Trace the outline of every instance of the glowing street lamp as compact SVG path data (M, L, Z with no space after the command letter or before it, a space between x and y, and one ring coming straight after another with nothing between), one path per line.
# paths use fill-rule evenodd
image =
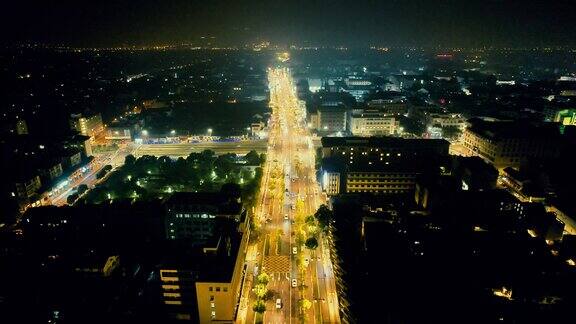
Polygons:
M144 136L148 136L148 131L146 130L142 130L141 134Z
M175 135L176 133L176 131L175 130L171 130L170 133L171 135Z
M211 136L213 131L213 129L212 128L208 128L207 131L208 135Z

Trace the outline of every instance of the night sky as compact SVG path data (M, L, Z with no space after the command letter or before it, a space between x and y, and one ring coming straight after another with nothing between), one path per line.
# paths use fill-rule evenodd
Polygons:
M81 46L144 45L163 43L198 43L201 36L215 37L214 43L221 45L235 45L265 39L281 44L301 44L339 46L385 45L390 46L509 46L576 45L576 0L360 0L350 1L328 0L266 0L206 0L202 1L188 0L105 0L97 1L43 0L4 1L0 13L2 36L0 42L10 43L35 42Z

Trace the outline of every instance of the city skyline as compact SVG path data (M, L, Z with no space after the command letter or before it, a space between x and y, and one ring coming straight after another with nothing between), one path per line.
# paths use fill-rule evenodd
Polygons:
M550 2L542 1L399 1L295 1L278 3L253 0L229 2L223 1L202 2L180 1L104 1L88 4L69 1L57 2L26 0L8 5L2 16L3 41L6 45L26 43L60 44L74 46L100 47L124 45L143 45L188 43L202 45L236 46L266 41L281 45L322 46L443 46L447 47L518 46L534 47L541 46L573 46L576 27L571 23L576 17L576 13L568 0Z

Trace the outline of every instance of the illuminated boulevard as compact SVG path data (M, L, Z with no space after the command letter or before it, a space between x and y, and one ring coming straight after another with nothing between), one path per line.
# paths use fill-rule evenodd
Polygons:
M255 211L256 232L247 255L247 272L238 315L238 323L252 323L260 321L264 323L340 323L337 294L328 248L316 224L305 223L305 217L314 214L319 206L327 201L320 189L315 177L315 151L309 131L305 126L305 108L299 104L293 82L288 68L269 69L270 104L273 111L270 123L270 133L263 180ZM265 298L266 310L262 315L253 312L253 306L258 298L253 290L256 275L264 272L271 278L267 286L271 296ZM315 233L318 238L318 247L314 250L307 249L304 244L305 240Z
M43 203L58 206L64 206L67 202L67 197L74 192L76 187L83 184L88 186L91 189L98 183L106 179L106 177L99 179L96 176L99 171L106 165L110 165L114 168L120 167L124 164L125 158L128 154L132 154L141 146L130 143L121 146L119 149L112 153L103 153L99 154L84 168L78 169L66 179L66 185L59 188L54 188L49 197L47 193L43 196L47 198Z

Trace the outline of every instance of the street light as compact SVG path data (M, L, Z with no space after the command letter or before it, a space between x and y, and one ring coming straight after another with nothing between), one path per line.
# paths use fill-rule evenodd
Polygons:
M212 128L208 128L207 131L209 136L211 136L213 131L213 129Z
M142 130L142 132L141 132L143 136L148 136L148 131L146 130Z
M176 133L176 131L175 130L171 130L170 134L173 135L177 134Z

